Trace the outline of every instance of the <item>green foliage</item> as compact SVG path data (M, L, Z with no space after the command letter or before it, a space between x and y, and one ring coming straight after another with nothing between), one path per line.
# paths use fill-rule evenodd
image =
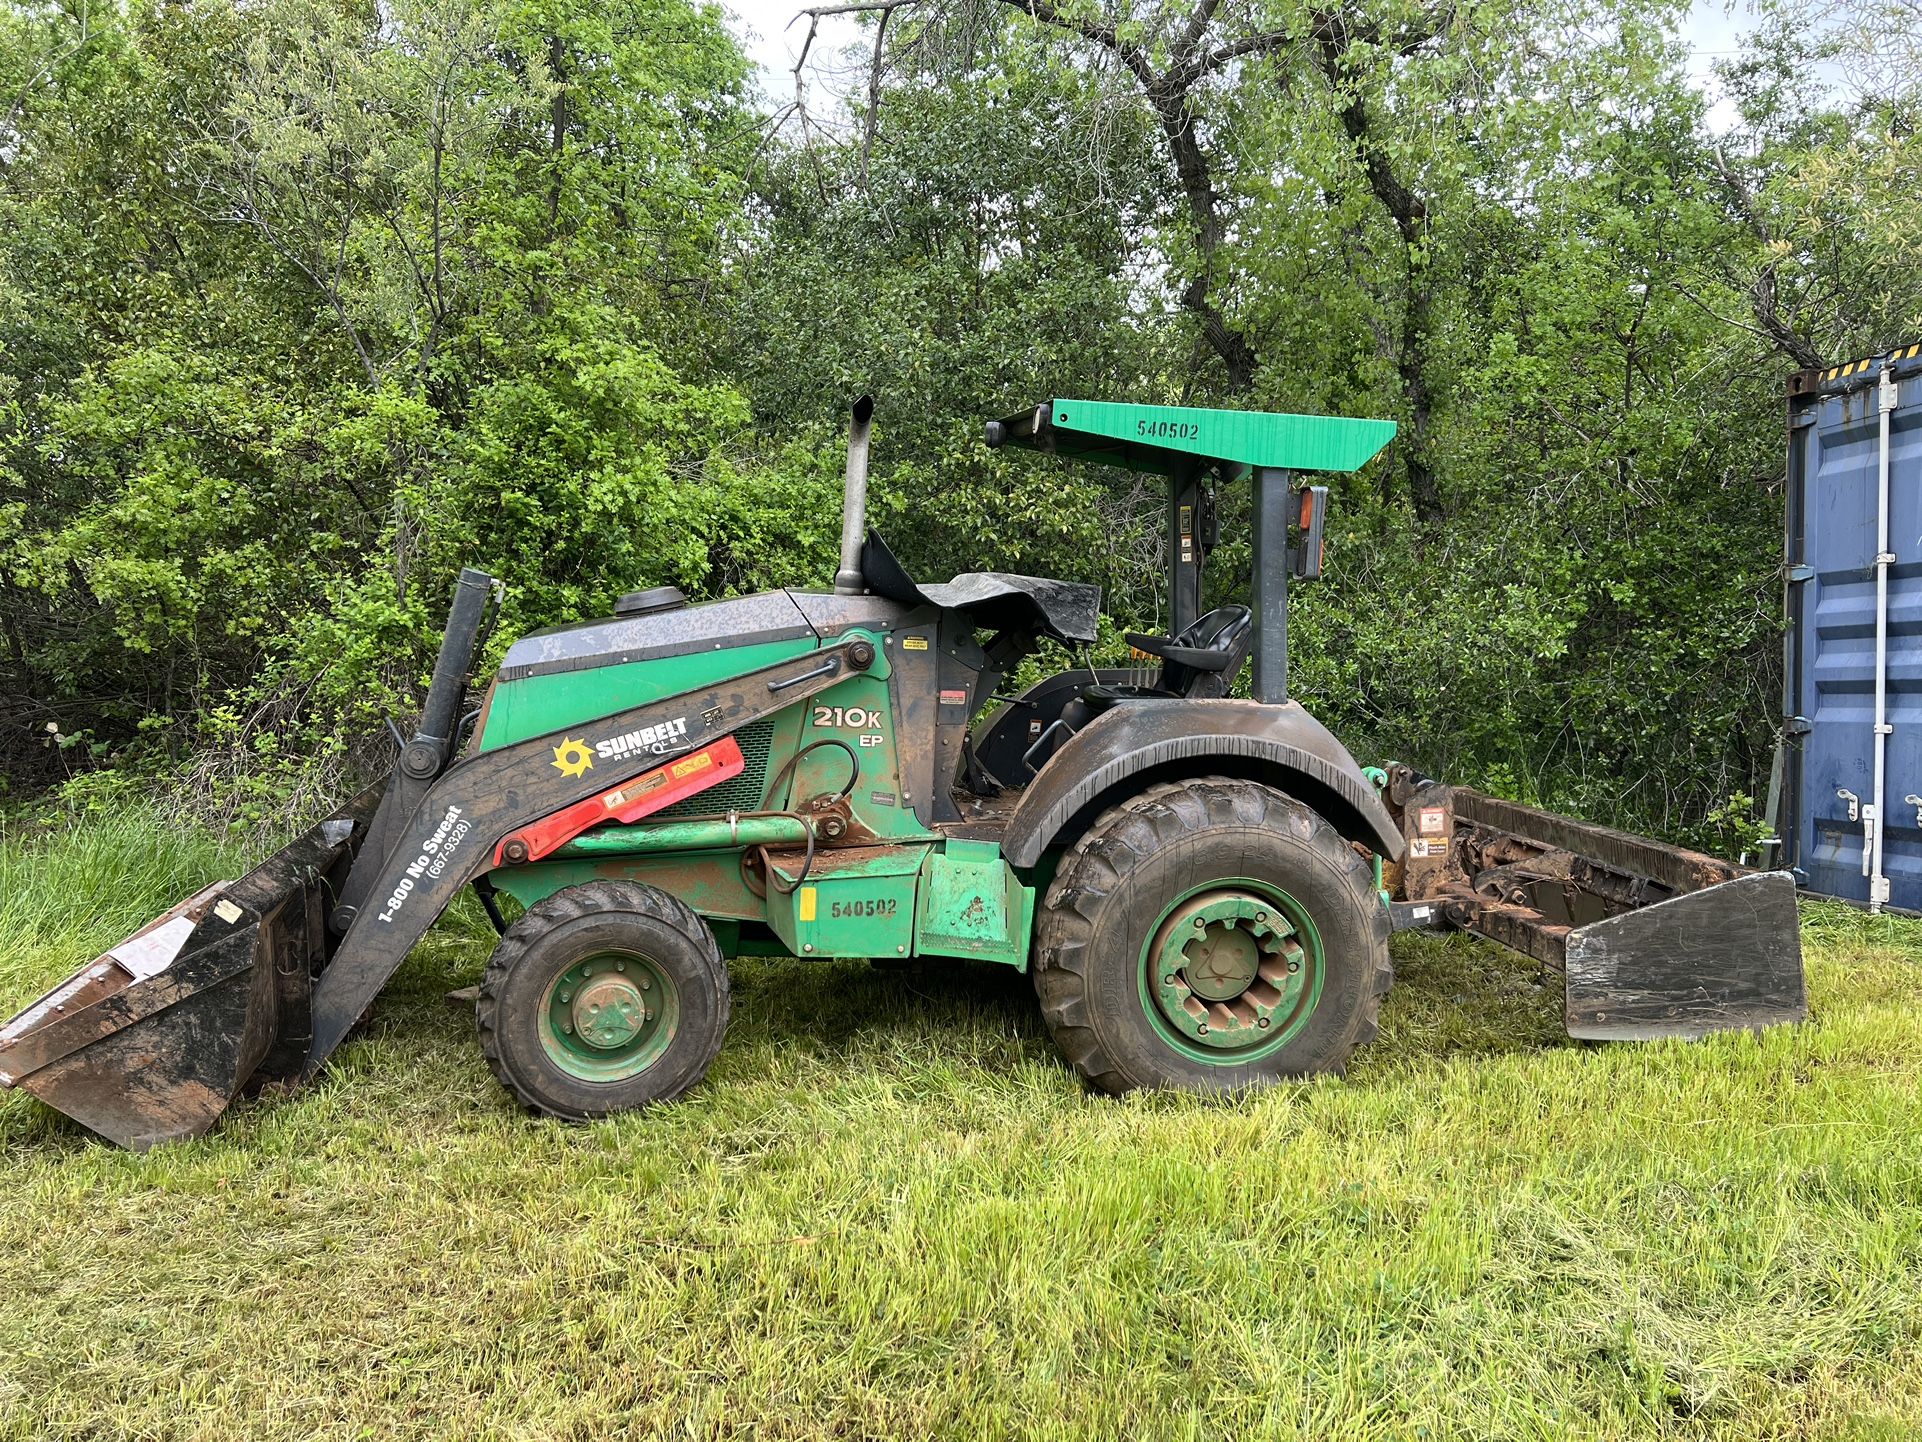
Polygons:
M908 4L880 31L875 83L837 115L760 114L718 11L687 0L411 0L376 8L301 0L128 0L75 10L0 0L0 423L0 745L13 795L101 765L188 777L203 799L269 821L275 788L325 788L420 694L451 576L464 563L502 574L510 593L493 645L660 581L711 594L826 581L835 557L843 405L863 389L879 396L872 518L916 573L1000 566L1099 582L1116 632L1161 621L1160 498L1151 482L985 448L979 423L1056 393L1397 417L1403 436L1369 471L1338 483L1327 580L1296 592L1296 683L1351 746L1599 816L1734 843L1736 796L1762 794L1774 721L1780 376L1807 352L1838 361L1922 330L1913 7L1891 3L1846 30L1771 11L1725 74L1738 119L1712 130L1655 0L1584 6L1131 7ZM1245 497L1226 494L1210 600L1246 586ZM1827 94L1816 61L1838 55L1860 90Z
M707 363L703 295L740 213L739 170L753 125L739 98L744 65L713 11L651 0L587 8L458 0L373 11L289 0L244 10L212 0L106 17L4 11L22 47L0 81L20 94L5 146L0 303L0 572L17 710L99 736L114 760L201 757L194 775L247 812L258 808L252 775L348 756L351 741L416 701L452 576L462 563L488 567L512 582L500 635L605 608L620 591L655 580L704 589L795 577L821 553L820 463L804 443L756 443L740 391ZM762 478L790 500L785 513L752 502ZM15 746L20 766L50 776L46 756Z

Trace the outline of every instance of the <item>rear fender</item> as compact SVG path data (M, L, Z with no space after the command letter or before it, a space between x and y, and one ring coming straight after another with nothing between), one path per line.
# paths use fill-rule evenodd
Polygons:
M1241 699L1165 700L1124 703L1095 718L1049 758L1011 816L1003 842L1003 853L1015 867L1032 868L1049 847L1070 844L1100 812L1156 781L1192 776L1223 775L1270 784L1314 809L1345 838L1391 860L1399 859L1405 846L1398 827L1356 761L1333 735L1297 703L1267 704Z

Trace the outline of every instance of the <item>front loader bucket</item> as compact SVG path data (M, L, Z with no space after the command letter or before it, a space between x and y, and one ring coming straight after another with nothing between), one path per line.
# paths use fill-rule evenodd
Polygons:
M293 1077L308 1053L312 980L330 953L326 918L384 788L375 786L234 882L215 884L180 903L99 957L0 1027L0 1085L22 1088L97 1133L135 1150L203 1133L253 1078Z
M1714 857L1418 777L1398 766L1391 771L1388 800L1400 816L1406 845L1396 911L1412 924L1446 924L1485 935L1564 972L1566 1029L1577 1038L1603 1040L1686 1038L1806 1019L1807 1011L1794 882L1786 872L1751 872Z

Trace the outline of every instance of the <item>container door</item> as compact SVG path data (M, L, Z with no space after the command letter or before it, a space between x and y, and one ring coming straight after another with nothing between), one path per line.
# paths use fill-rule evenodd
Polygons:
M1788 538L1790 632L1787 643L1788 804L1781 817L1789 862L1810 891L1866 902L1870 895L1868 852L1870 806L1883 806L1883 872L1890 880L1889 905L1922 910L1922 361L1910 351L1897 365L1897 407L1891 417L1890 550L1895 558L1888 581L1885 723L1887 732L1883 796L1874 793L1880 411L1878 401L1879 362L1791 405Z

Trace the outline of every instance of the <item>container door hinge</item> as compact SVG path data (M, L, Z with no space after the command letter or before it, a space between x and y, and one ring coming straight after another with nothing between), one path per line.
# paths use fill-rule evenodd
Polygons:
M1783 728L1785 735L1793 737L1807 736L1812 731L1812 724L1806 716L1792 715L1784 719Z
M1816 571L1812 565L1805 563L1797 563L1789 566L1787 572L1787 580L1792 583L1804 583L1813 579Z

